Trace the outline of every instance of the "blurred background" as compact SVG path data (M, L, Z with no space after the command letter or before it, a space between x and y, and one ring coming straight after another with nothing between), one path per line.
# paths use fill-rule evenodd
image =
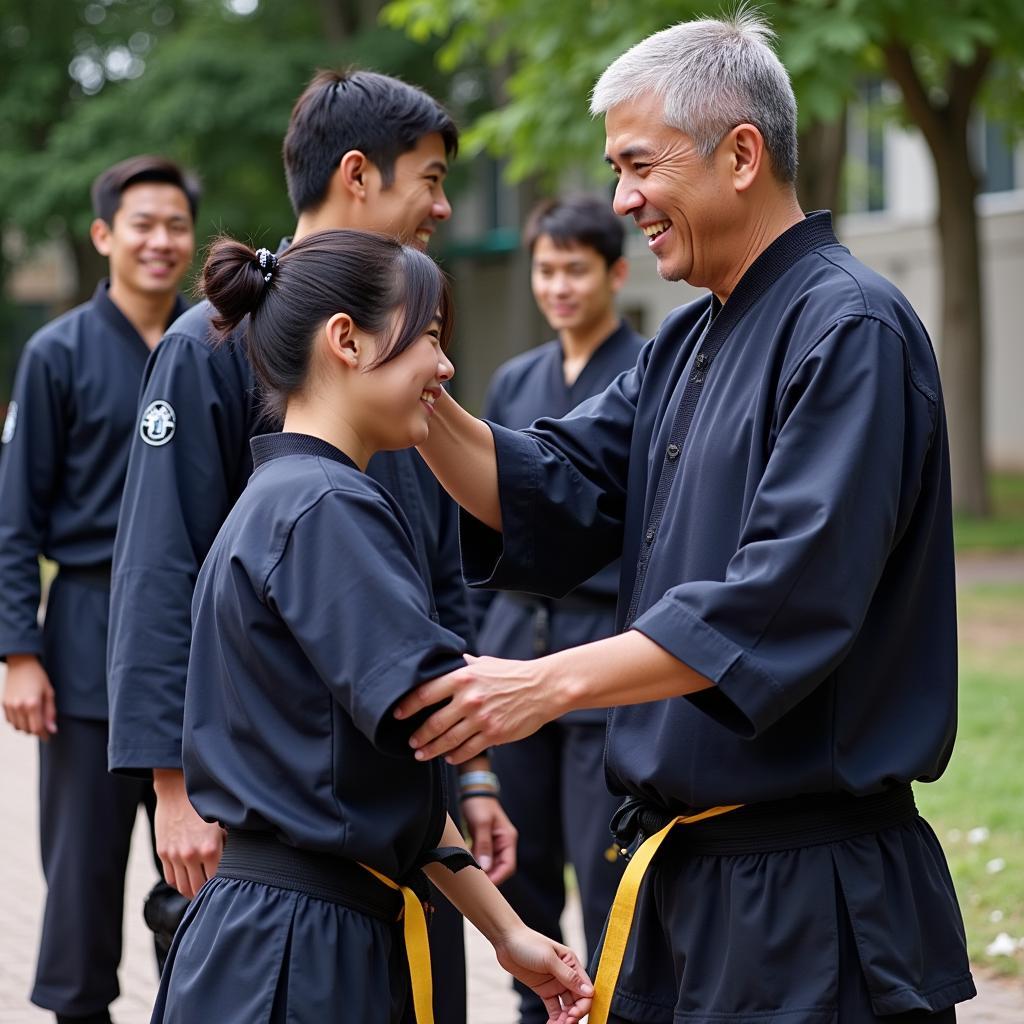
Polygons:
M197 239L224 230L272 248L293 226L278 153L292 103L316 68L354 64L387 72L423 86L447 104L466 133L449 181L454 214L431 250L456 281L456 390L463 403L477 409L492 370L504 359L551 336L529 294L528 256L520 250L521 223L537 198L570 188L611 195L611 175L602 162L603 126L587 116L587 93L603 68L633 42L678 20L718 12L720 6L675 0L98 0L0 0L0 420L20 349L36 326L90 295L104 268L88 238L90 182L99 171L132 153L161 152L197 170L205 183ZM1018 0L781 0L758 5L775 26L800 105L800 192L804 209L833 208L843 243L905 291L928 327L939 355L951 432L960 581L962 686L960 741L947 777L920 797L949 854L968 920L972 957L988 973L1017 976L1024 966L1024 774L1020 769L1024 692L1024 146L1024 5ZM622 309L643 333L653 334L667 311L696 294L684 285L660 282L639 232L632 233L632 275L622 295Z

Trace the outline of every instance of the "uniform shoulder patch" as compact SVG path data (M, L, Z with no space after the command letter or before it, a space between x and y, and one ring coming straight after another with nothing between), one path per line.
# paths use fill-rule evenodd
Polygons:
M174 409L167 401L158 400L150 403L142 413L139 430L142 440L152 446L162 446L171 440L174 435L176 427L176 415Z
M2 432L0 436L0 443L6 445L13 439L16 430L18 417L18 406L16 401L11 401L9 405Z

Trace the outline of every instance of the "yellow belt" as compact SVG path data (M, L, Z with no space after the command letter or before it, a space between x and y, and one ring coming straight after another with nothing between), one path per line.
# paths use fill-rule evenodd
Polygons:
M664 839L678 825L691 824L736 810L743 804L714 807L694 815L676 817L655 834L646 839L632 856L620 881L608 920L594 984L595 992L587 1024L606 1024L610 1010L611 1002L621 969L630 934L640 887L647 870Z
M403 922L405 947L408 963L416 1024L434 1024L431 963L426 919L422 903L414 891L410 887L400 885L365 864L360 864L364 869L391 889L401 892L404 902Z

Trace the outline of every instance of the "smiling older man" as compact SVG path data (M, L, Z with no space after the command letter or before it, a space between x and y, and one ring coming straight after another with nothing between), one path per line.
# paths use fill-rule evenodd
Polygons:
M515 432L474 420L449 399L439 402L424 455L462 508L466 576L485 585L559 596L622 553L618 636L527 663L485 659L425 685L396 709L401 717L450 697L412 736L419 755L463 760L488 744L517 739L570 709L610 706L607 778L626 799L614 825L632 858L606 929L592 1022L839 1024L955 1020L954 1003L974 995L959 909L941 849L915 807L910 783L937 779L951 755L956 713L955 603L946 430L936 363L926 332L904 296L838 244L827 212L803 216L795 197L796 111L790 80L768 44L768 27L748 13L733 20L684 23L646 39L613 63L594 90L593 111L606 117L607 157L619 179L613 206L643 229L663 277L705 287L709 295L672 313L632 369L570 415Z

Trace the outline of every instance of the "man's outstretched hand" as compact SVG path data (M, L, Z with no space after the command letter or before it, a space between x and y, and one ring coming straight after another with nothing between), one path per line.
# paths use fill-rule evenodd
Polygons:
M423 684L398 703L394 713L398 719L408 718L425 708L447 701L445 706L432 714L413 734L410 741L418 759L424 760L444 755L451 764L461 764L491 746L524 738L565 711L560 688L546 678L545 659L524 662L488 657L474 658L468 655L465 667Z

